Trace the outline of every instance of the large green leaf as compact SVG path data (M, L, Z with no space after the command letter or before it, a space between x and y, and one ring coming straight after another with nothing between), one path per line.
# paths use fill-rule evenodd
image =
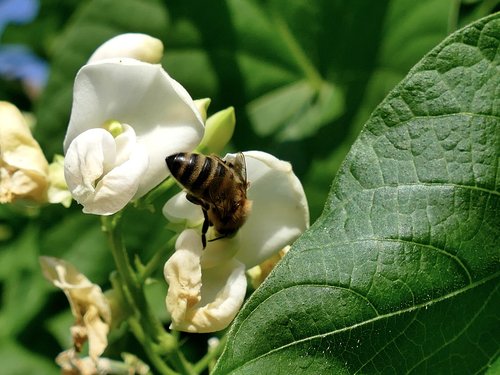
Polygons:
M214 374L251 374L430 373L472 374L484 372L498 355L500 347L500 327L498 323L500 263L499 154L500 149L499 106L500 73L499 68L500 14L495 14L455 33L423 58L376 109L349 153L334 181L323 215L296 243L291 251L250 299L237 317L229 334L227 345L215 369Z

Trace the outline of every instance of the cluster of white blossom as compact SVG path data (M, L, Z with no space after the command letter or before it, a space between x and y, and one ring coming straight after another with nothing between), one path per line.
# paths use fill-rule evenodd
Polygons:
M189 152L201 147L220 151L230 139L235 121L232 107L206 119L208 100L194 101L185 89L167 73L159 63L163 55L163 45L159 40L143 34L124 34L110 40L99 47L77 74L74 85L72 111L64 143L64 171L65 183L61 183L61 167L57 184L50 182L49 167L40 148L16 111L9 115L15 119L2 118L17 129L9 138L2 133L2 152L0 168L2 185L0 198L5 201L17 196L45 201L67 201L69 195L84 207L82 212L99 215L111 215L120 211L130 202L145 195L171 175L164 161L167 156L180 152ZM304 191L290 164L262 151L245 151L244 155L249 186L247 194L253 205L248 219L234 236L211 242L204 249L199 236L204 218L201 207L188 201L185 192L181 192L166 202L162 213L181 230L173 254L165 263L164 274L169 287L165 305L171 315L171 329L192 332L212 332L226 328L242 306L247 288L246 271L276 254L296 239L309 226L309 213ZM76 320L72 330L75 343L83 337L90 341L90 356L97 359L107 345L106 337L112 317L108 303L101 290L67 262L43 256L41 262L45 276L66 293ZM60 198L48 199L49 186L64 187L56 191ZM57 165L62 166L62 159L58 159Z

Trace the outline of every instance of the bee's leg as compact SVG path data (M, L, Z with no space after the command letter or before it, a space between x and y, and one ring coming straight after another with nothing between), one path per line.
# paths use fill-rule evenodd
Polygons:
M190 202L194 204L199 205L203 207L205 206L204 202L198 198L191 194L187 193L186 195L186 199Z
M203 208L202 209L204 217L204 221L202 227L202 241L203 249L205 249L207 243L206 234L210 225L210 222L208 218L207 210Z
M204 218L204 221L202 227L202 234L201 234L203 249L205 249L207 242L206 238L206 234L211 223L208 217L208 213L207 213L209 208L207 204L198 198L188 193L186 196L187 200L194 204L199 205L201 206Z

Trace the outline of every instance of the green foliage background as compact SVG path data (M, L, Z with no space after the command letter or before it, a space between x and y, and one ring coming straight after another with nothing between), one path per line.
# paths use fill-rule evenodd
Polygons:
M317 221L327 201L326 211L313 230L298 243L293 256L273 275L274 279L255 295L236 323L240 327L246 314L282 287L280 272L295 268L313 269L323 245L314 242L316 238L328 238L322 231L334 231L335 225L325 219L338 203L340 196L327 194L342 161L373 110L420 59L453 31L494 11L499 1L420 0L350 1L271 0L267 1L235 0L204 2L189 0L160 1L118 0L68 1L43 0L40 15L32 24L6 28L1 43L24 42L50 61L51 73L47 87L40 98L32 102L23 95L21 88L8 81L0 88L0 97L35 113L37 120L35 134L50 161L54 153L62 153L62 142L71 107L72 84L76 73L97 46L114 35L125 32L144 32L161 39L166 47L162 66L187 88L194 98L212 97L211 112L233 105L236 110L237 126L230 150L263 150L290 161L304 185L311 209L311 221ZM0 278L2 297L0 316L0 362L6 374L47 374L58 373L52 359L70 344L67 330L71 321L64 296L50 288L41 275L36 257L41 254L59 256L75 264L93 281L107 288L112 261L96 217L83 215L77 205L68 210L58 206L27 210L14 206L0 206ZM401 327L411 331L425 327L427 336L440 331L440 337L453 337L470 318L459 306L485 302L496 279L488 279L498 268L499 246L493 242L489 249L490 273L469 275L469 282L483 281L474 298L465 292L452 301L466 301L427 307L425 296L416 296L413 302L425 306L411 322L406 317L409 300L385 298L377 309L388 314L393 303L402 303L400 314L389 315L382 326L376 323L338 333L332 342L325 339L305 348L294 347L273 362L276 373L285 369L285 358L297 359L309 351L342 351L339 361L372 361L373 366L359 369L364 373L399 373L410 367L376 367L384 358L389 364L392 350L403 350ZM161 214L130 209L127 213L127 243L131 252L144 260L168 237ZM317 267L320 272L335 272L340 285L348 275L347 270L363 270L370 259L356 258L354 248L341 248L337 268ZM241 348L232 343L218 369L221 374L239 366L235 360L240 350L247 354L241 361L252 360L252 351L245 351L245 344L255 349L262 341L244 341ZM329 306L327 311L341 312L341 319L356 321L370 320L370 314L361 307L352 312L348 294L339 293L338 299L346 306ZM124 351L140 351L134 340L125 333L117 332L107 353L112 356ZM471 337L471 343L486 342L485 346L461 343L462 348L474 347L490 360L498 356L498 341L487 337ZM256 320L261 321L283 309L283 315L298 308L286 305L294 296L286 296L282 302L263 304ZM205 350L206 335L187 336L184 348L193 359ZM436 319L434 326L419 323L426 320L425 313L443 318L458 317L457 326L444 333ZM357 166L354 173L370 175L370 157L357 159L354 154L343 167ZM457 291L462 280L449 280L451 287L437 276L439 282L428 280L437 296L440 290ZM150 290L159 314L164 314L164 285L159 283ZM374 213L382 228L388 227L398 214L382 208ZM439 368L413 369L415 373L447 373L446 367L454 358L451 352ZM316 363L306 356L300 363L289 361L303 371L315 369ZM385 263L412 262L410 250L407 259L399 259L387 249ZM412 343L405 353L428 353L424 343ZM295 327L284 327L299 336L297 328L311 325L299 313ZM315 291L299 306L307 312L315 306ZM373 341L363 344L349 339L373 333ZM349 209L364 211L364 199L373 200L379 197L358 197L357 206ZM491 313L490 325L498 332L498 314ZM308 275L305 284L323 283L316 275ZM498 293L487 307L493 312L498 304ZM382 283L378 292L390 294L391 286ZM363 221L348 227L354 231L362 231ZM456 366L454 373L470 373L467 367ZM372 144L366 133L357 143ZM336 372L350 372L338 362ZM447 208L441 204L435 209L445 215ZM495 136L498 163L498 121ZM403 134L393 133L395 145ZM312 335L311 329L304 328L305 338ZM268 348L260 349L271 351L274 341L270 339ZM403 295L407 286L396 286ZM392 167L404 172L406 165ZM398 274L388 274L387 279L398 278ZM456 172L465 179L465 170ZM387 116L381 108L377 116ZM387 161L394 156L387 150ZM447 270L451 265L437 264ZM498 212L498 202L491 210ZM385 348L376 354L374 348Z

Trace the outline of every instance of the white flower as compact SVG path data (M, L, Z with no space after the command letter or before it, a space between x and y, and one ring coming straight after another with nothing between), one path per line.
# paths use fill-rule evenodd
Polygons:
M200 240L199 233L192 229L187 229L181 233L176 243L176 251L166 263L164 270L165 277L170 286L166 299L166 304L172 318L171 328L182 331L193 332L211 332L223 329L231 322L243 303L246 287L245 267L242 263L234 259L230 259L208 269L202 269L200 260L203 250Z
M198 231L187 229L181 234L176 244L176 251L165 265L164 273L169 286L166 302L168 310L172 317L172 328L179 330L193 332L211 332L227 327L242 305L246 290L245 270L259 264L295 240L309 226L309 214L307 202L301 183L293 172L290 164L263 152L252 151L244 153L247 166L247 175L250 186L248 190L248 199L252 200L252 210L246 222L232 238L223 238L207 243L207 247L203 250L199 231L203 218L201 207L193 204L183 198L186 193L180 193L167 202L163 211L168 219L177 222L184 220L187 225L196 227Z
M43 203L47 201L48 175L48 163L38 143L33 137L25 119L17 107L10 103L6 102L0 102L0 203L8 203L18 199L28 199Z
M57 287L63 290L68 299L75 322L71 329L74 344L76 349L80 351L83 344L88 340L89 344L89 356L95 361L104 351L107 345L107 336L111 322L111 310L108 301L102 292L101 288L97 285L92 283L71 264L62 260L53 257L41 256L40 262L44 276Z
M161 41L146 34L134 33L127 33L125 34L117 35L104 43L95 51L89 59L87 63L92 63L111 58L119 57L124 58L132 58L149 63L159 63L163 54L163 45Z
M85 207L83 212L104 215L113 214L123 208L130 200L143 196L168 176L168 171L165 165L165 157L174 153L193 150L202 138L204 130L202 119L192 99L183 87L166 73L160 65L154 65L131 59L122 58L106 60L86 65L79 71L75 80L72 113L64 142L65 158L65 177L73 198Z

